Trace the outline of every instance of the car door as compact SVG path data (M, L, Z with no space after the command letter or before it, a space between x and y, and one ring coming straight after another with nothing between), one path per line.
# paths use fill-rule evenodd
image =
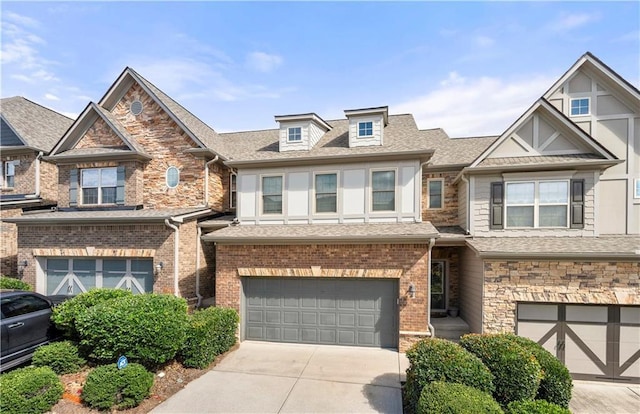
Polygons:
M29 348L36 345L43 343L49 340L49 333L51 325L50 319L51 315L51 305L49 301L34 294L26 293L2 298L0 305L2 316L2 335L7 334L7 339L6 348L4 348L5 342L4 337L2 343L3 347L2 352L3 357Z

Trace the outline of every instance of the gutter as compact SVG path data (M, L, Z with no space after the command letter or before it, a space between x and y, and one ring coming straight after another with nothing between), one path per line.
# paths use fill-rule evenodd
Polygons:
M204 205L208 206L209 204L209 186L208 188L209 180L209 165L210 165L218 161L219 157L216 153L214 158L211 160L205 163L205 181L204 186L205 184L204 193Z
M302 244L307 244L311 242L316 242L324 244L335 244L356 243L379 244L400 243L410 244L423 242L425 237L430 237L434 239L438 235L433 235L389 236L384 235L374 236L371 235L335 237L318 236L296 237L279 236L275 237L265 237L259 238L253 237L215 236L215 232L210 235L203 236L202 240L208 242L213 242L227 245L252 243L253 244L277 244L281 245ZM228 227L226 224L220 227Z
M165 225L173 230L174 230L174 291L174 295L179 298L179 256L179 227L170 223L175 219L173 218L169 218L164 220ZM182 222L182 219L179 220L175 220L179 222L178 223Z
M435 327L431 323L431 317L430 313L431 309L431 282L432 274L431 270L432 260L432 249L435 243L435 238L430 238L428 246L428 265L427 298L427 323L431 338L435 338Z

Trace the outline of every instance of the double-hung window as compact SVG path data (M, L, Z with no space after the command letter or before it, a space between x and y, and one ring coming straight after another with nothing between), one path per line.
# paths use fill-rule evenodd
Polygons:
M570 112L571 116L589 115L590 111L589 107L590 102L590 98L579 98L575 99L570 99Z
M282 184L283 180L282 176L266 176L262 178L262 206L263 214L282 214L282 190L283 186Z
M395 211L395 171L372 171L372 211Z
M555 180L553 181L518 182L506 182L506 227L556 227L567 228L569 220L569 180Z
M443 209L443 179L436 179L434 180L428 180L428 209Z
M82 204L116 204L117 168L113 167L108 168L91 168L81 170L81 178Z
M372 137L373 135L373 122L371 121L368 121L364 122L359 122L358 125L358 137Z
M3 168L3 186L6 188L13 188L15 185L15 167L18 163L14 161L5 161Z
M337 212L337 174L333 173L327 174L315 174L315 205L316 213L333 213Z
M291 127L287 129L288 133L288 142L298 142L302 140L302 128L300 127Z

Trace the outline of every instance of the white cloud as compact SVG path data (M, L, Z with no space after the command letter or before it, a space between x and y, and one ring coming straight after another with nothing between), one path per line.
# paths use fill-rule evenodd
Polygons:
M53 101L59 101L60 99L59 97L50 93L46 93L44 96L45 99Z
M482 35L478 35L480 36L477 36L473 39L475 44L479 47L483 47L484 48L489 47L495 44L495 39L492 38L487 36Z
M2 16L7 20L13 22L22 26L26 26L34 28L40 26L40 23L36 20L27 16L22 15L9 11L5 11Z
M247 55L247 63L248 67L254 70L261 72L269 72L281 65L283 61L282 57L278 55L261 52L252 52Z
M532 76L515 79L505 79L490 77L464 78L456 72L451 72L447 79L443 80L438 88L404 102L392 106L395 113L413 113L420 128L443 128L451 137L493 135L500 134L540 97L556 78L544 76Z
M572 30L580 27L592 22L599 20L600 15L595 13L590 14L588 13L577 13L573 14L566 14L557 19L550 24L549 28L554 31L560 32L564 32Z

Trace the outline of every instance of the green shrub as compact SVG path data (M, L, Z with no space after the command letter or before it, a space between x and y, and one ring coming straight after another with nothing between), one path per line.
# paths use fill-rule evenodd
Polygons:
M149 372L141 365L135 363L131 363L121 370L117 368L116 364L112 364L100 366L89 373L82 391L82 398L87 405L102 410L113 409L122 409L134 407L140 404L150 394L150 390L153 384L153 374Z
M49 367L26 367L9 372L0 376L0 388L1 392L0 405L0 412L4 414L40 414L49 411L60 399L63 393L64 389L63 385L56 374Z
M571 376L565 365L552 354L537 343L527 338L521 337L511 334L504 334L514 341L528 350L535 356L541 367L543 372L543 377L537 392L536 399L541 399L568 409L571 398L573 384Z
M237 313L234 309L224 308L212 308L214 307L195 311L189 318L189 322L185 341L179 356L183 364L188 367L204 368L210 364L216 357L230 349L236 342L236 331L238 326L239 318Z
M536 396L542 375L541 367L533 354L509 338L499 334L470 334L462 337L460 344L466 349L479 357L494 375L494 384L496 388L494 392L494 398L505 407L511 401L523 400L531 400Z
M570 410L564 407L549 402L544 400L527 400L523 401L516 401L509 403L505 412L507 414L571 414Z
M30 285L16 278L4 276L0 276L0 289L11 289L31 291L33 290Z
M80 294L56 306L53 310L52 320L58 329L60 329L65 335L65 336L74 340L78 340L79 338L76 326L76 319L90 308L106 301L117 298L132 296L133 294L129 291L117 289L98 288Z
M417 408L417 414L430 414L434 413L443 414L477 414L481 413L488 414L502 414L503 412L499 404L493 399L491 395L472 387L457 383L450 383L437 381L427 384L421 392Z
M187 300L172 295L150 294L132 295L114 299L94 306L79 315L75 323L80 337L80 348L89 358L101 363L109 363L114 361L123 354L132 362L138 362L150 368L171 360L182 347L186 336L187 318Z
M433 381L442 381L462 384L479 389L484 392L491 393L495 390L493 383L493 375L480 359L457 344L443 339L434 338L420 341L411 347L406 353L410 366L407 372L407 378L405 386L405 396L404 401L405 411L409 413L415 412L417 403L424 386Z
M38 348L33 354L32 363L36 366L49 366L57 375L75 372L79 371L86 362L79 354L77 346L69 341L62 341L49 344Z

